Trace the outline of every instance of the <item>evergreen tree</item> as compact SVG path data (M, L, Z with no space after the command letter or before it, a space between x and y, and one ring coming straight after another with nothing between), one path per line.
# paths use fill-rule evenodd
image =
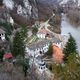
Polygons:
M27 32L27 30L28 32L27 27L22 27L20 33L20 34L23 39L24 40L27 36L28 35Z
M32 33L35 35L38 31L38 29L35 25L32 29Z
M60 80L77 80L75 79L80 80L80 56L78 54L74 53L73 55L71 54L67 57L68 59L67 58L67 63L64 63L64 65L60 64L57 64L55 63L50 66L52 66L52 70L51 70L54 74L55 79Z
M4 50L0 49L0 60L3 61L3 55L5 54Z
M63 80L77 80L75 79L80 80L80 56L78 54L74 53L73 55L71 54L69 55L67 59L67 63L65 63L64 70L64 75L63 73L64 77L63 75Z
M72 54L77 53L77 48L75 39L73 38L71 34L70 33L70 38L69 38L67 43L63 51L65 55L65 59L70 55L68 54Z
M14 57L18 57L16 56L20 55L24 57L25 47L23 39L19 32L17 32L14 38L13 43L13 53Z
M26 78L27 74L27 71L29 67L29 59L24 59L22 64L23 68L24 75Z
M3 5L3 0L0 0L0 5Z
M47 55L52 56L53 51L52 44L51 45L50 43L49 48L47 52Z
M3 26L5 30L7 35L11 35L13 30L13 27L10 23L6 22L5 23L1 22L0 21L0 26Z

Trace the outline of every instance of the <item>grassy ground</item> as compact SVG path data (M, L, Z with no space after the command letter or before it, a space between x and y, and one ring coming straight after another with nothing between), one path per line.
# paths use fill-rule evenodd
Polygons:
M29 44L38 40L37 36L33 35L35 36L30 36L32 37L28 39L27 44Z

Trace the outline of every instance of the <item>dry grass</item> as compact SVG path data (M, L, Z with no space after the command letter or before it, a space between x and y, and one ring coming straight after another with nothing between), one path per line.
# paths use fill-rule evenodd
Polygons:
M14 67L13 65L12 70L10 65L9 68L9 69L6 67L4 63L0 64L0 80L28 80L24 78L24 75L21 67L16 66Z

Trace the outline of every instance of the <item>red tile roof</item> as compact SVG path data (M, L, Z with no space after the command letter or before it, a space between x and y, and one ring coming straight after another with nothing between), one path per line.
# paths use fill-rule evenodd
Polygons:
M53 46L53 55L52 55L54 59L54 61L58 63L62 63L63 61L64 55L62 51L58 46L54 45Z
M12 58L13 57L11 53L5 53L3 57L6 59Z

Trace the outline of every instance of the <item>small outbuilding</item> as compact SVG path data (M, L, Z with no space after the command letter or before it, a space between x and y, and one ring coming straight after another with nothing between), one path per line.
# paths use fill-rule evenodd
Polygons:
M4 30L0 28L0 40L5 41L5 31Z
M3 57L5 59L9 59L13 58L12 54L10 53L5 53Z

